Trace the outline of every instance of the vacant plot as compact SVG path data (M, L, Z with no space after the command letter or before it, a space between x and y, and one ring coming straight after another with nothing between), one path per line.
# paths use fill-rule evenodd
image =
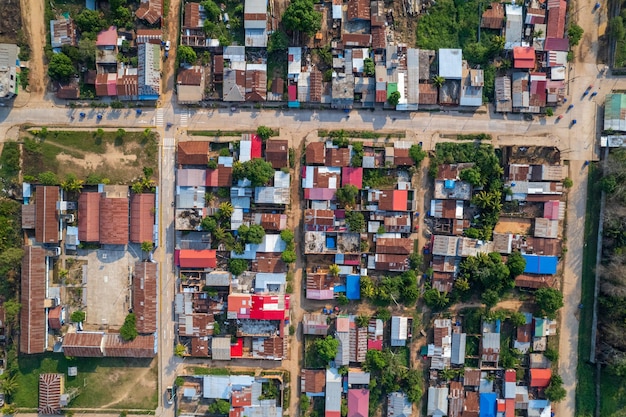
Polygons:
M90 358L80 358L68 359L61 354L50 353L41 355L33 355L19 358L19 372L17 376L17 383L18 389L13 397L15 406L27 408L36 408L38 404L38 376L42 373L62 373L66 375L66 392L75 393L76 397L70 402L70 407L132 409L140 409L153 410L157 407L157 373L156 360L142 359ZM67 377L67 369L71 366L78 367L78 375L74 377Z
M154 169L155 180L158 176L157 167L158 141L155 133L148 130L142 132L108 131L99 130L95 132L83 131L49 131L36 135L29 131L23 131L22 135L23 145L24 176L36 176L43 172L50 171L55 173L62 179L69 174L74 174L79 178L87 178L91 176L97 178L106 178L113 184L127 184L142 175L143 166Z
M22 26L21 17L20 0L4 0L0 2L0 14L3 18L0 21L0 42L7 43L16 43L18 39L18 32Z
M130 306L130 281L129 272L135 260L128 251L98 250L90 252L88 256L87 279L87 284L84 289L84 298L86 302L86 319L85 323L86 329L96 330L111 327L116 329L121 327Z
M531 219L520 219L504 218L500 218L498 222L495 227L494 232L499 233L528 234L531 228L532 224Z

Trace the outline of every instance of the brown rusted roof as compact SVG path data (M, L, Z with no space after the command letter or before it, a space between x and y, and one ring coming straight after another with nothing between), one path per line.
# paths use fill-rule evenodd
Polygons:
M61 313L63 309L64 308L60 305L57 306L48 310L48 325L50 329L56 330L60 330L61 328Z
M61 413L61 395L64 391L64 375L62 374L45 373L39 375L39 400L38 413L48 415Z
M36 214L35 215L36 208L35 204L30 204L21 206L22 216L22 229L35 229L36 220L35 222Z
M103 355L101 348L104 335L104 332L80 332L78 333L67 333L63 338L62 348L65 356L70 357L102 357Z
M453 273L443 272L433 272L433 288L437 289L438 291L448 293L452 291L454 283L454 278Z
M202 82L202 72L201 67L193 67L191 68L186 68L180 69L177 78L177 85L196 86L200 86Z
M22 307L20 313L20 352L28 354L41 353L45 351L45 339L46 335L45 326L45 310L44 306L45 288L45 252L43 248L30 246L24 246L24 255L22 260L20 301Z
M99 229L100 235L100 243L105 244L110 244L123 245L128 243L129 239L129 224L128 220L129 210L129 205L128 198L108 198L102 195L100 202L100 225Z
M208 338L204 337L192 337L191 340L191 348L190 355L194 357L209 357L209 347Z
M371 18L372 34L374 31L374 29L378 29L385 26L387 20L385 15L384 4L383 0L373 0L370 4L371 14Z
M346 167L350 166L351 159L350 150L347 148L331 148L326 150L325 166Z
M279 231L284 230L284 226L286 223L286 215L280 214L262 213L260 220L260 225L267 231Z
M245 72L245 100L254 102L259 101L265 101L267 97L267 72L258 70L250 70Z
M184 13L184 17L183 28L196 28L200 27L200 3L189 2L185 4Z
M481 374L480 370L476 369L465 369L464 376L464 385L467 386L479 386L480 382L480 374Z
M306 150L305 160L307 165L314 165L318 164L323 165L325 162L325 144L322 142L312 142L307 145Z
M544 288L555 287L557 283L557 278L552 275L537 275L523 274L515 277L515 286L525 288L530 288L535 289Z
M141 243L146 241L153 242L153 231L154 221L155 195L150 193L143 193L141 194L133 194L131 198L130 229L130 241L136 243Z
M252 261L252 266L251 271L256 272L279 273L286 272L287 268L286 264L281 260L280 254L272 253L262 253L258 252L256 255L256 259Z
M116 92L118 96L138 96L138 75L122 75L117 77L116 84Z
M302 372L303 387L303 391L309 393L324 393L326 382L325 378L326 370L321 370L303 369Z
M370 20L371 18L370 0L349 0L347 8L347 16L349 21L356 20Z
M63 84L59 83L56 94L56 97L60 99L78 99L80 96L80 91L79 87L77 83L65 83Z
M227 167L221 166L219 167L218 176L218 186L221 187L228 187L232 186L233 181L232 172L232 167Z
M160 20L162 15L162 0L144 0L140 5L135 14L138 19L142 19L150 24L154 24Z
M386 35L384 26L380 26L371 28L372 42L372 49L382 49L386 47Z
M413 251L413 240L409 238L378 238L376 242L376 253L397 254L410 255Z
M59 199L59 186L38 186L36 189L35 199L36 207L36 218L35 237L37 242L46 243L59 243L59 227L57 219L56 204Z
M409 269L409 264L407 255L383 254L377 254L375 262L375 269L379 270L394 271L405 271Z
M322 83L323 79L321 71L317 70L318 69L313 69L310 73L309 81L310 97L310 102L321 102L322 90Z
M418 100L419 104L429 105L433 105L437 104L438 90L436 86L432 84L422 84L422 82L419 86L419 96Z
M208 162L209 147L210 145L208 141L189 141L187 142L179 142L178 146L177 163L183 165L202 165L206 166Z
M272 337L263 339L263 345L264 351L262 352L258 351L256 352L259 356L266 357L283 358L284 354L284 343L282 337Z
M95 81L95 85L96 95L99 96L108 96L108 89L107 85L108 79L108 74L104 73L101 73L96 75Z
M342 36L342 40L343 46L360 47L370 47L372 38L370 34L344 33Z
M288 140L267 140L266 145L265 158L267 162L271 163L274 169L279 169L288 166L289 152L289 147Z
M479 396L478 392L468 391L465 394L464 411L462 415L464 417L479 417ZM478 372L480 376L480 372L478 371Z
M135 265L135 271L133 279L133 310L136 316L137 329L139 333L153 333L156 331L157 309L156 299L157 295L157 264L150 262L137 262Z
M108 357L118 357L141 358L151 358L155 356L155 343L156 343L154 335L140 335L132 341L124 341L119 334L106 334L104 337L104 355Z
M413 160L409 155L409 149L407 148L397 148L395 149L394 150L394 164L397 166L411 166L415 165Z
M560 239L545 238L529 236L525 238L524 246L525 252L548 256L561 256L562 252L562 243Z
M78 201L78 237L80 241L87 242L98 242L100 238L99 226L100 222L100 194L93 192L84 192L80 194Z
M481 22L481 27L491 29L500 29L503 27L505 14L503 4L495 2L493 2L488 9L483 12Z
M532 340L533 328L532 322L524 325L520 326L517 327L517 333L516 338L517 342L524 343L528 343Z
M282 95L284 92L284 79L280 77L277 77L273 79L272 84L272 90L271 90L273 94L277 94Z

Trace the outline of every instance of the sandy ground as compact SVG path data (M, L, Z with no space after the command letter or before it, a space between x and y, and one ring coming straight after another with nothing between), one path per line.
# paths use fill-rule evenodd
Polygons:
M495 228L494 227L494 232L499 233L527 234L530 229L532 225L531 219L515 219L503 218L501 217L498 222Z
M107 152L103 154L86 153L84 159L78 159L66 154L58 154L57 159L61 162L73 163L78 165L86 170L91 171L107 166L128 165L132 165L137 159L137 154L125 154L113 145L107 145Z
M21 0L21 7L23 26L27 36L30 41L31 49L29 81L31 96L41 99L44 95L47 78L44 61L43 47L46 41L44 21L44 0Z

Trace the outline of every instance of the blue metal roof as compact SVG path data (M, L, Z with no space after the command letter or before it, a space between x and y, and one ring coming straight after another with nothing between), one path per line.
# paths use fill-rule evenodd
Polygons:
M480 393L480 400L479 404L480 410L479 417L495 417L497 409L497 398L495 393Z
M552 275L556 274L557 270L558 258L555 256L547 256L535 255L523 254L523 256L526 261L526 265L524 273L535 274L548 274Z
M348 275L346 280L347 292L346 297L350 300L356 300L360 299L360 275Z

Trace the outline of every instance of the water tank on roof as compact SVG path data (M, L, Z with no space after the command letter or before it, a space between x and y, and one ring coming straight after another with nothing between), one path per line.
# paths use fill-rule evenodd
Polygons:
M444 185L446 189L453 189L454 187L454 181L452 180L445 180L445 181Z

